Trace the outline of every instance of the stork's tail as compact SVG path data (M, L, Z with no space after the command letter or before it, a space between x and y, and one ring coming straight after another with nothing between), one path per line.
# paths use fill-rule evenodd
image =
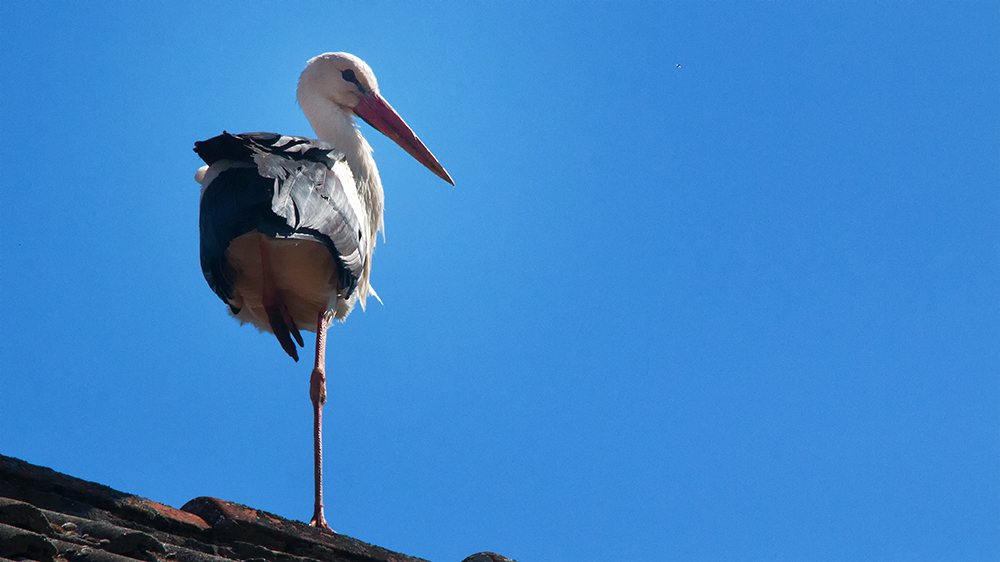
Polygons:
M275 303L265 307L269 323L272 331L275 335L284 351L295 361L299 359L295 343L300 347L304 347L304 342L298 329L294 321L291 317L286 306L281 298L280 293L275 293Z
M262 298L262 303L266 312L271 330L275 335L284 351L295 361L299 359L295 343L304 348L304 342L280 292L275 289L267 243L262 235L259 239L259 245L263 277Z

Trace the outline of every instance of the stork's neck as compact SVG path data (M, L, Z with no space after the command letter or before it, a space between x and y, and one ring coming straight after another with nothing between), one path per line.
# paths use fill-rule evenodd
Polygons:
M329 143L345 154L356 181L370 181L372 177L378 182L378 172L371 154L372 149L355 125L353 117L340 106L323 96L301 95L299 101L303 111L319 139Z
M360 199L366 206L371 220L371 232L373 236L382 226L383 192L379 174L372 155L372 149L357 127L351 114L340 106L324 96L314 95L300 91L299 104L319 139L325 141L344 153L354 177Z

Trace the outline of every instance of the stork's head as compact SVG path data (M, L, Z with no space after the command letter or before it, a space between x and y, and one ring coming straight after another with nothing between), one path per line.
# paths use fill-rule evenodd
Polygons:
M454 185L453 181L441 165L389 104L379 93L377 81L370 67L356 56L346 53L325 53L310 60L299 78L298 91L300 102L305 95L321 95L344 111L357 116L388 137L438 176Z
M356 56L346 53L325 53L310 60L301 75L298 86L300 91L306 89L323 93L327 98L343 108L353 112L358 105L362 97L378 91L376 78L368 65Z

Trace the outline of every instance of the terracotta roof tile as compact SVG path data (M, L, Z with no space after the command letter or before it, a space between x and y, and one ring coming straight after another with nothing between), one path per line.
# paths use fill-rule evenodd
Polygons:
M0 559L27 559L48 562L242 562L427 562L421 559L395 552L342 535L322 531L303 523L238 504L208 497L194 498L179 510L141 497L124 493L102 485L78 479L10 457L0 455ZM479 553L466 558L466 562L514 562L493 553Z

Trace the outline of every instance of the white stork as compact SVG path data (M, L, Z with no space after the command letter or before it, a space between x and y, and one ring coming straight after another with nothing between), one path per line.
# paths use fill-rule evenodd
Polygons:
M275 335L285 352L298 362L297 346L304 346L300 330L316 331L316 356L309 389L314 412L315 506L311 524L329 530L324 516L322 494L322 407L326 399L325 370L325 332L332 319L344 320L357 301L364 307L367 296L377 296L370 284L371 261L377 234L383 227L383 190L370 146L355 125L355 115L391 139L445 181L455 185L448 173L380 94L374 74L365 62L348 53L326 53L309 60L300 77L297 92L298 103L320 140L266 133L228 134L195 143L195 150L207 165L199 169L195 179L203 186L200 207L201 268L210 287L228 306L232 317Z

